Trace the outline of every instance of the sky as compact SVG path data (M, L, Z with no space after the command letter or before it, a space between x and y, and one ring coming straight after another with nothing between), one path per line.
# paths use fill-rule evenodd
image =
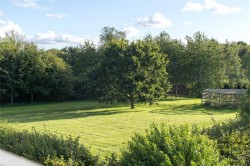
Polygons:
M172 38L181 40L185 42L185 36L191 36L198 31L204 32L210 38L214 38L221 42L230 41L243 41L250 44L250 0L0 0L0 37L4 37L6 31L14 30L25 35L28 41L36 43L41 48L49 49L52 48L62 48L68 46L75 46L83 43L87 40L91 40L98 45L99 37L102 28L107 26L116 28L118 30L126 32L128 39L133 40L141 39L147 34L157 35L163 31L167 32Z

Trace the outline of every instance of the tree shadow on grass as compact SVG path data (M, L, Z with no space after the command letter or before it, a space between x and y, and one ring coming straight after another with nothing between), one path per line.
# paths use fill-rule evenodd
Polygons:
M16 122L23 123L34 122L45 121L54 120L69 119L84 118L92 116L105 116L124 113L133 112L138 112L135 110L129 110L129 108L124 108L124 105L123 105L119 107L117 104L113 105L106 105L106 107L105 108L103 104L102 104L95 106L91 105L87 106L84 105L80 106L73 106L54 108L55 109L48 107L46 110L46 107L34 109L35 110L29 109L31 110L20 110L22 111L15 110L9 111L5 110L1 115L0 113L0 120L5 120L9 122Z
M197 98L193 98L189 97L191 98L185 97L186 98L180 97L176 97L170 96L172 97L161 98L157 101L175 101L188 100L193 100Z
M111 108L125 106L123 103L109 104L100 103L91 101L78 101L74 102L63 102L45 103L40 103L28 104L23 104L11 105L1 106L1 112L15 115L18 111L22 111L22 113L26 113L38 111L38 112L43 111L48 111L48 112L57 110L80 109L85 110L89 110L103 108Z
M217 108L206 106L199 104L190 104L186 105L182 105L178 106L172 105L171 107L165 108L153 109L155 110L150 111L150 113L155 113L169 115L200 115L204 114L211 115L217 115L233 113L237 113L238 111L238 109L226 108Z

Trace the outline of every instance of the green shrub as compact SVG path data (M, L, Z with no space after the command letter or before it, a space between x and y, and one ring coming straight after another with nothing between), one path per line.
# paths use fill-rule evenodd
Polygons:
M250 164L250 132L243 132L235 131L230 134L226 135L225 135L222 137L217 139L218 145L219 148L223 157L230 159L230 165L236 165L245 166L249 166Z
M242 102L241 112L244 114L246 114L250 115L250 96L248 96L250 95L246 96L244 100ZM248 93L250 93L250 89L248 89Z
M55 158L51 158L49 155L44 162L45 165L48 166L79 166L79 164L75 161L74 161L71 159L65 160L62 155L60 158L54 157Z
M250 115L248 114L244 111L234 119L227 121L229 122L220 123L216 124L210 128L205 129L204 132L205 133L212 139L216 141L217 141L218 147L220 151L221 157L226 158L228 158L230 162L230 165L238 165L242 166L246 165L250 165Z
M160 128L154 125L151 125L150 131L147 131L145 137L144 135L136 134L128 144L128 148L122 151L122 154L120 160L115 159L117 158L112 158L107 162L111 165L128 165L132 166L134 165L155 166L159 165L174 166L199 166L204 165L209 166L222 165L226 165L226 161L219 161L219 152L216 148L216 144L213 140L209 140L207 136L201 134L200 130L195 126L190 127L187 125L177 127L175 126L166 128L163 124Z
M106 156L106 157L102 162L100 165L115 166L119 166L120 165L119 156L118 158L117 154L113 153L112 154L110 157Z
M79 138L67 137L65 140L62 136L60 137L50 133L51 132L41 134L34 129L30 132L26 130L18 131L12 126L6 123L0 123L0 148L7 150L16 154L32 160L40 163L44 163L50 157L49 159L61 159L61 155L66 162L72 160L73 163L80 165L97 165L98 157L92 155L84 146L79 144Z
M235 119L231 119L225 122L220 123L216 123L211 127L203 130L211 138L216 138L216 139L225 135L231 134L234 131L250 131L250 115L246 114L247 113L243 113L239 115L237 115Z

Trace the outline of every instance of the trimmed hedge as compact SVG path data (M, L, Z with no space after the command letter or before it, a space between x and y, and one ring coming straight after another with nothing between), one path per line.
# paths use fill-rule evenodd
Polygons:
M16 128L6 123L0 123L0 148L4 149L31 160L38 162L42 164L51 165L57 165L59 166L70 165L74 166L79 165L97 165L98 161L98 157L91 154L89 150L79 143L79 138L72 138L71 136L64 139L61 135L61 138L49 132L47 133L39 133L34 129L31 131L24 130L20 131L16 130ZM57 164L59 160L61 164Z

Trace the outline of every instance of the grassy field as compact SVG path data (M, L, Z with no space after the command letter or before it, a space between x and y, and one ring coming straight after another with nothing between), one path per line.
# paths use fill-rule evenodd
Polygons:
M187 123L198 124L204 126L208 126L213 124L213 120L218 121L222 121L230 118L234 118L238 110L230 109L218 109L206 107L200 105L200 99L184 98L175 98L171 97L166 99L165 99L152 106L145 104L136 104L136 108L132 110L130 109L129 104L118 104L108 105L90 101L61 102L57 103L49 103L28 105L10 106L1 107L0 118L12 123L17 123L20 128L30 129L34 126L39 131L43 132L49 130L54 133L65 135L80 136L80 142L92 149L90 149L93 154L100 154L101 158L113 152L118 152L123 147L125 147L127 142L135 132L143 132L148 128L151 123L161 124L162 122L168 125L176 124L177 125Z

